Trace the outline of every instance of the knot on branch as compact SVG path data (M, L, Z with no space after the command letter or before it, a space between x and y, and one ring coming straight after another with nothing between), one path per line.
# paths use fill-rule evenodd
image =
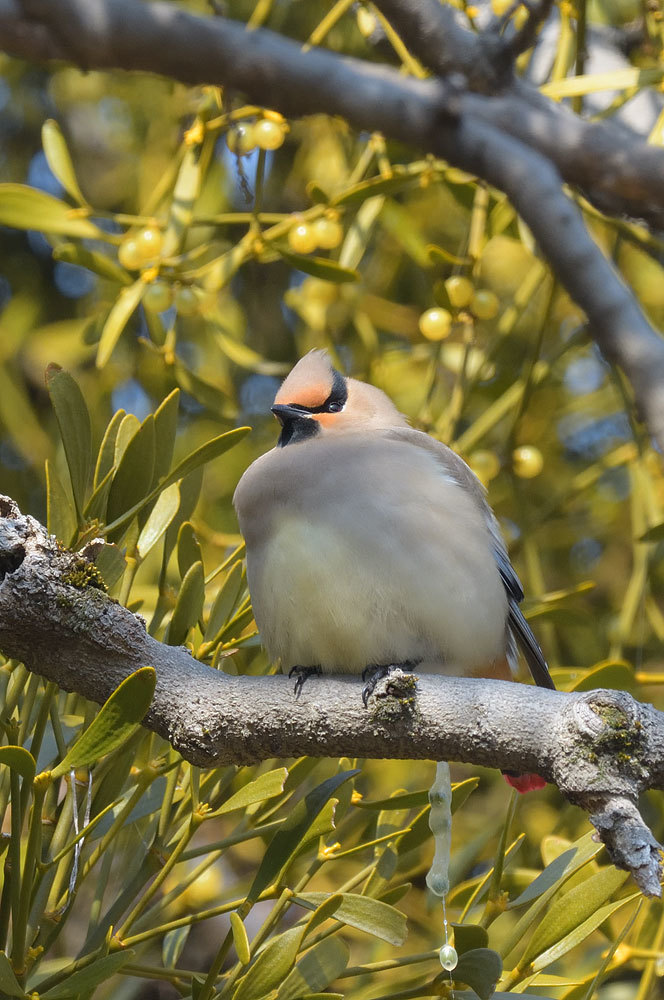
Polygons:
M630 797L647 785L648 772L644 759L646 741L638 704L626 692L603 690L597 690L586 693L572 704L572 713L581 744L587 748L587 760L597 770L597 780L601 785L607 778L615 792L619 786L630 788Z

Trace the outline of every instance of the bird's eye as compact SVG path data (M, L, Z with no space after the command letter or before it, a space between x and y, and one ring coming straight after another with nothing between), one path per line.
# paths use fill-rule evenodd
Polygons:
M343 408L343 404L340 402L331 401L327 406L327 411L333 413L340 412Z

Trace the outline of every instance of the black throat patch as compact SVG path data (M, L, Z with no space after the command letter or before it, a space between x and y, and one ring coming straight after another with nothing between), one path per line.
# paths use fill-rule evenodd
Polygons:
M277 443L277 447L283 447L287 445L300 442L316 436L320 431L320 426L316 420L304 415L291 418L284 424Z

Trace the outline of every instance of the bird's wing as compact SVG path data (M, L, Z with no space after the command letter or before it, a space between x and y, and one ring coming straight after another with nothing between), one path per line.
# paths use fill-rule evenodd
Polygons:
M518 644L525 658L535 683L539 686L555 689L544 655L519 606L524 596L522 585L510 561L498 523L487 501L484 487L463 459L448 447L422 432L409 428L388 431L388 437L408 442L431 452L444 468L445 472L470 494L485 515L492 540L494 557L508 598L508 618L507 622L508 642L508 660L515 658L514 641Z

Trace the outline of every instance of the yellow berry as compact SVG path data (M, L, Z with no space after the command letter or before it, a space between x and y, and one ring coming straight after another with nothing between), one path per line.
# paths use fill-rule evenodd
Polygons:
M487 320L493 319L499 313L500 303L498 297L491 291L484 289L480 289L473 294L470 304L471 311L478 319Z
M296 253L307 254L315 250L317 246L317 240L312 227L301 220L289 230L288 237L288 242L291 249Z
M171 286L165 282L161 281L154 281L149 285L144 294L143 299L143 304L146 309L152 312L162 312L166 310L171 306L173 298Z
M146 227L138 232L135 239L144 265L159 259L163 243L163 239L161 231L155 227Z
M197 295L192 288L186 286L180 288L176 293L174 303L177 313L183 316L192 316L198 311L199 303Z
M470 467L477 477L486 485L497 476L500 470L500 462L494 451L482 449L478 449L469 456L468 463Z
M452 276L445 281L445 288L451 304L455 308L459 309L468 306L472 299L475 291L474 286L471 280L462 276Z
M255 148L256 144L254 125L249 124L243 124L239 125L233 125L226 134L226 140L229 150L237 155L242 156L247 154Z
M139 245L136 239L132 238L128 238L121 243L118 252L118 259L120 264L125 268L129 270L137 270L141 267L143 260Z
M430 340L436 341L445 339L450 333L452 328L452 316L448 310L436 307L428 310L421 315L419 321L419 328L423 336Z
M341 225L337 220L323 217L318 219L314 222L312 227L316 240L317 246L327 250L336 248L341 243L343 236L343 229Z
M373 14L364 7L359 7L356 14L357 24L361 34L365 37L371 36L378 26L377 20Z
M276 150L283 144L285 136L284 128L279 124L268 119L263 119L256 124L253 129L255 142L262 150Z
M521 478L528 479L533 478L539 475L543 468L544 462L542 454L539 449L531 445L523 445L515 449L512 454L513 469L515 474Z

